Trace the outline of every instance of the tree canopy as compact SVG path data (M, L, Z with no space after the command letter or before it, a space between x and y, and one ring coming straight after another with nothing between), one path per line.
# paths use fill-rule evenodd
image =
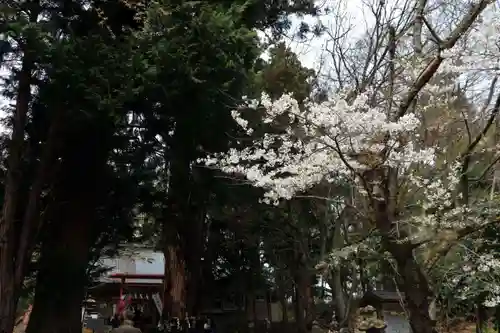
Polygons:
M493 0L444 3L424 0L368 1L361 4L367 20L361 31L351 28L341 3L331 8L314 0L186 1L166 0L6 1L0 5L0 64L5 70L1 89L5 116L1 138L0 172L2 211L0 218L0 333L12 333L19 309L32 302L33 309L27 329L28 333L81 332L81 305L106 269L97 265L102 258L115 257L139 244L163 252L165 278L158 290L163 302L162 320L198 316L228 298L251 318L256 332L264 330L257 311L259 300L266 299L269 320L273 319L271 303L279 303L283 331L310 332L314 324L333 331L367 329L359 316L366 295L382 288L405 296L400 300L414 333L434 333L446 316L466 317L476 310L479 330L484 328L488 308L500 306L498 236L497 129L500 98L497 89L499 16ZM306 36L322 45L317 68L305 68L293 45L309 42ZM247 322L220 331L248 328ZM437 303L441 319L432 315Z

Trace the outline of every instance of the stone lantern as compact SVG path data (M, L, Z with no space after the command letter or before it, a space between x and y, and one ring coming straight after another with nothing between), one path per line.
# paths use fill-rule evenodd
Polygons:
M385 333L386 323L377 317L376 309L369 305L359 309L359 314L356 327L358 332L375 333Z

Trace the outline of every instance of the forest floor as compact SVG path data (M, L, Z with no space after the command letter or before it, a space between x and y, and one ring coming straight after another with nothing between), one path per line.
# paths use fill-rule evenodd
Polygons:
M446 329L442 329L438 332L447 333L475 333L476 331L476 327L475 323L467 322L462 322L457 324L456 324L449 328L445 330ZM486 333L495 333L498 332L494 330L493 326L491 326L487 328Z

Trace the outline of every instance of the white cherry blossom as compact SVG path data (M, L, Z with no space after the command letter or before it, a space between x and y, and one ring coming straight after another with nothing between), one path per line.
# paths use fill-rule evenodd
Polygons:
M409 169L412 165L421 164L432 166L435 162L434 148L417 148L411 137L419 128L420 122L414 114L408 114L395 121L390 121L384 109L368 106L368 94L361 94L351 104L342 99L320 103L308 102L301 106L288 93L273 102L265 93L259 103L255 101L249 101L245 108L250 113L259 107L265 110L264 123L273 124L282 129L279 133L267 133L261 138L255 140L252 146L240 150L232 149L226 153L213 156L205 160L205 164L215 166L225 172L242 174L255 186L264 188L266 201L276 202L280 199L290 199L296 194L306 190L323 181L333 181L343 178L354 180L357 174L370 169L376 165L396 167L403 171ZM248 122L239 111L232 111L235 120L246 133L251 134Z

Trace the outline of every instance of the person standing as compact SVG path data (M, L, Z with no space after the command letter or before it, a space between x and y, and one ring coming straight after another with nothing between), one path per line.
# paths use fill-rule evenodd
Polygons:
M130 319L134 317L134 313L127 310L124 310L121 314L121 325L117 328L112 329L111 333L142 333L142 331L138 328L134 327L134 322Z
M120 326L120 322L119 317L117 313L115 313L112 317L110 321L110 323L113 329L114 328L118 328Z

